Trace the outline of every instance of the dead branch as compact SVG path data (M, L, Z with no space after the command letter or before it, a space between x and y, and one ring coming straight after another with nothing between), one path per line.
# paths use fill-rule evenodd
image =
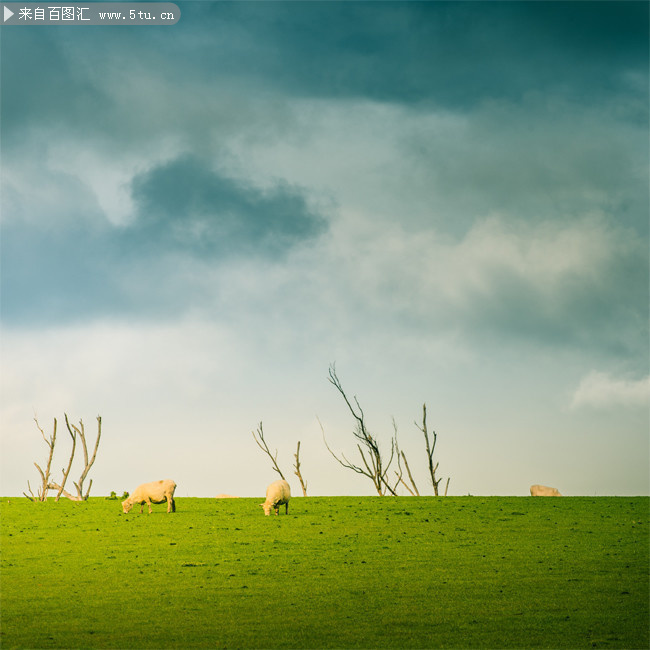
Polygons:
M371 435L366 426L364 413L356 396L353 398L356 408L348 398L337 376L334 364L329 367L329 382L336 388L343 398L356 423L353 433L358 442L357 447L364 467L351 463L342 454L343 461L334 454L327 444L323 430L323 438L328 449L333 456L341 465L358 473L367 476L372 482L379 495L384 495L387 491L394 495L396 494L395 490L388 481L387 475L395 456L395 440L391 438L391 453L387 463L382 456L377 440Z
M264 438L263 427L262 422L260 422L257 432L252 432L253 437L258 446L262 449L262 451L268 455L271 460L274 470L279 474L282 479L286 480L281 470L278 465L277 460L277 449L274 455L272 454Z
M398 471L395 472L396 481L391 490L391 494L397 496L397 490L400 484L404 485L409 492L413 495L413 492L409 486L405 482L403 478L403 471L401 463L401 457L403 454L399 448L398 439L398 430L394 417L392 421L394 433L392 441L391 441L397 460Z
M44 471L35 461L34 463L41 477L41 486L38 490L37 495L34 495L28 480L28 487L31 497L24 493L25 495L33 501L39 501L43 502L47 500L47 492L49 487L52 461L56 442L57 428L57 421L55 417L52 436L47 436L35 416L34 420L49 450L46 468Z
M298 441L296 453L294 454L295 462L294 469L295 467L295 474L298 478L303 492L303 496L307 496L307 485L304 481L301 473L300 466L299 456L300 448L300 441Z
M330 453L335 459L340 464L344 467L351 470L355 471L357 473L367 476L372 479L372 476L361 468L349 462L346 457L342 453L342 460L335 454L329 446L326 440L325 435L324 428L319 418L317 418L321 429L324 443L326 447Z
M62 485L55 482L50 482L47 489L57 490L57 500L62 496L72 501L80 501L85 500L76 495L74 495L65 490Z
M32 490L29 481L28 482L28 488L30 493L29 495L25 492L23 492L23 495L30 500L30 501L35 502L39 500Z
M437 497L439 493L438 485L442 479L436 479L436 473L439 463L434 463L433 459L437 438L437 433L432 430L433 441L431 445L426 420L426 402L423 406L423 411L422 426L418 425L416 421L415 425L424 433L424 435L430 478L434 489L434 493Z
M79 421L79 427L70 424L68 418L67 414L64 414L68 430L72 436L72 428L81 439L84 461L84 468L78 482L73 482L77 491L78 500L87 500L92 486L92 479L90 480L85 496L83 492L83 483L95 461L101 436L101 417L97 415L98 428L98 432L92 456L89 458L84 426L82 420ZM61 487L61 492L65 491Z
M421 496L412 476L405 453L399 449L398 445L397 428L395 421L393 419L393 424L395 433L394 438L397 452L397 456L399 471L400 472L395 474L398 476L398 484L401 483L409 492L413 496ZM410 485L406 483L403 478L403 473L401 465L402 459L403 461L410 481Z
M53 489L57 489L57 493L55 499L58 502L64 490L72 465L75 453L76 445L76 433L73 432L68 424L67 429L72 438L72 448L67 468L62 468L63 478L60 485L51 484ZM67 493L64 495L68 498L73 498ZM66 424L67 422L67 415L66 417Z
M404 462L411 486L407 485L403 478L401 481L408 491L414 496L420 496L419 491L415 483L412 475L405 455L402 450L401 455Z

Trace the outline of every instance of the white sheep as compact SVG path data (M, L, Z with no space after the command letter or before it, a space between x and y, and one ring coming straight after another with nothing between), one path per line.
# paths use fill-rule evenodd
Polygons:
M149 513L152 513L151 503L161 503L167 500L167 513L171 512L175 512L175 502L173 497L176 487L176 483L170 479L166 479L143 484L137 487L131 496L130 496L122 502L123 512L126 514L131 510L134 504L141 504L140 514L143 512L144 503L148 504Z
M530 492L531 496L562 496L560 492L555 488L537 484L530 487Z
M266 516L270 515L271 509L274 509L275 515L279 515L279 506L285 504L285 514L288 514L288 506L291 495L290 490L290 486L286 480L279 480L270 484L266 491L266 500L264 503L260 504L263 508Z

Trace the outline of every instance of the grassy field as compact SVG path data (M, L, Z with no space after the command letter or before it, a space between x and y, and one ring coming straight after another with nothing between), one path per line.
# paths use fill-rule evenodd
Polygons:
M225 500L178 498L176 514L166 515L164 505L154 506L154 514L122 514L119 502L96 498L84 503L69 502L34 504L22 498L1 499L1 648L169 648L225 647L230 648L438 648L536 648L649 648L649 500L645 498L566 498L452 497L444 498L314 497L292 499L289 515L264 517L258 499Z

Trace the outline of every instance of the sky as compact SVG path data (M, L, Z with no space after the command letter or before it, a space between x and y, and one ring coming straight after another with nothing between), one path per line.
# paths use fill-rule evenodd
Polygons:
M648 4L644 2L514 2L177 2L183 14L176 26L2 28L0 51L2 190L1 253L0 494L12 497L40 483L33 462L45 463L48 451L34 420L49 434L56 417L60 426L52 476L58 480L71 448L63 417L83 422L92 443L99 414L103 430L90 495L122 494L149 480L174 478L178 496L261 496L276 474L251 436L260 424L295 495L301 492L293 467L297 442L309 495L373 495L371 480L339 465L324 445L360 464L353 433L355 422L327 375L332 363L349 398L356 397L386 458L395 428L421 494L433 494L420 425L425 402L428 428L437 432L438 475L450 495L526 495L534 482L554 486L566 495L649 495L648 170Z

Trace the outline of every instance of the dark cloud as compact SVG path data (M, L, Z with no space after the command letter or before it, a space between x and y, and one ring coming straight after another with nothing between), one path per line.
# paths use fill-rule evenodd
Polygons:
M326 223L323 217L310 209L303 195L293 188L281 184L270 190L257 189L213 171L201 160L194 156L183 156L139 175L132 182L132 194L137 207L137 220L128 230L127 236L132 245L182 250L201 257L248 253L277 256L299 243L317 236L324 231Z
M320 236L327 227L326 218L309 208L304 196L294 188L281 184L264 192L211 171L198 157L185 156L136 176L132 183L132 193L136 208L136 217L129 226L114 226L104 219L87 219L82 212L75 213L74 200L66 204L69 211L66 219L44 220L38 223L13 218L4 224L2 234L2 305L4 321L39 324L85 320L115 313L165 316L182 311L203 297L203 286L180 273L181 268L195 264L213 266L236 257L278 261L293 248Z
M169 298L159 280L173 267L170 258L208 263L237 255L276 259L325 232L327 224L300 189L279 182L265 191L206 161L224 162L233 139L245 151L247 137L268 138L270 149L295 125L296 98L371 100L401 105L396 115L450 114L460 126L427 133L414 128L396 149L395 165L360 186L363 195L348 211L369 209L375 186L386 180L399 205L394 218L409 220L410 201L426 206L419 227L466 233L478 217L499 210L525 220L571 220L588 211L602 212L647 237L648 7L647 3L581 2L294 2L252 3L181 2L184 17L174 28L42 29L4 30L2 46L2 143L5 162L31 138L92 150L100 179L102 158L108 167L132 156L125 168L146 168L130 181L135 211L127 226L106 223L95 205L92 213L64 219L59 230L41 231L41 224L79 210L81 189L72 189L69 204L59 194L47 194L37 206L11 191L18 221L3 224L3 317L31 319L152 310ZM498 316L527 301L527 289L503 279L503 309L485 304L485 321L525 331L544 328L542 319L515 313L500 323ZM558 335L562 313L581 301L594 319L599 305L584 292L557 309ZM300 123L307 160L311 136L320 126L307 114ZM339 162L318 160L318 152L307 164L324 171L320 192L329 190L327 172ZM169 137L171 151L193 151L163 164L149 162L170 154L159 142ZM342 135L330 132L332 158L346 153ZM381 143L398 131L387 121L372 135ZM634 258L635 287L648 259ZM171 300L175 308L192 300L191 290ZM357 181L353 162L346 161L350 187ZM621 274L612 276L628 287L632 285ZM25 214L25 204L39 211L37 215ZM345 102L331 102L345 112Z
M250 79L299 96L320 97L359 97L403 103L425 102L456 109L470 107L491 98L518 100L530 92L561 94L587 103L606 94L624 89L623 73L636 72L646 78L648 43L648 7L646 3L576 2L417 2L333 3L267 3L263 5L240 3L194 3L184 15L190 21L193 11L200 12L205 29L214 29L226 39L215 38L201 53L218 66L220 76ZM197 63L193 74L205 69Z
M357 98L466 110L492 99L519 101L530 93L550 94L589 104L618 93L630 107L641 97L647 109L649 4L637 2L388 2L283 2L263 3L181 2L183 17L173 28L122 28L98 32L73 28L8 30L3 37L3 132L44 119L82 129L112 128L116 137L131 125L116 118L126 119L132 107L122 98L115 98L108 85L123 77L125 85L133 73L179 85L195 83L227 93L248 88L295 97L324 98ZM151 103L150 112L174 114L173 107ZM647 111L637 110L636 120L647 122ZM630 88L630 76L640 79L640 86Z
M30 127L54 129L53 136L65 125L65 131L59 135L83 137L90 128L93 132L100 126L96 120L112 108L111 99L103 89L101 80L94 78L82 60L74 60L66 44L66 38L55 29L36 27L2 31L2 131L3 147L18 145L26 136ZM73 32L63 28L73 43L77 40Z

